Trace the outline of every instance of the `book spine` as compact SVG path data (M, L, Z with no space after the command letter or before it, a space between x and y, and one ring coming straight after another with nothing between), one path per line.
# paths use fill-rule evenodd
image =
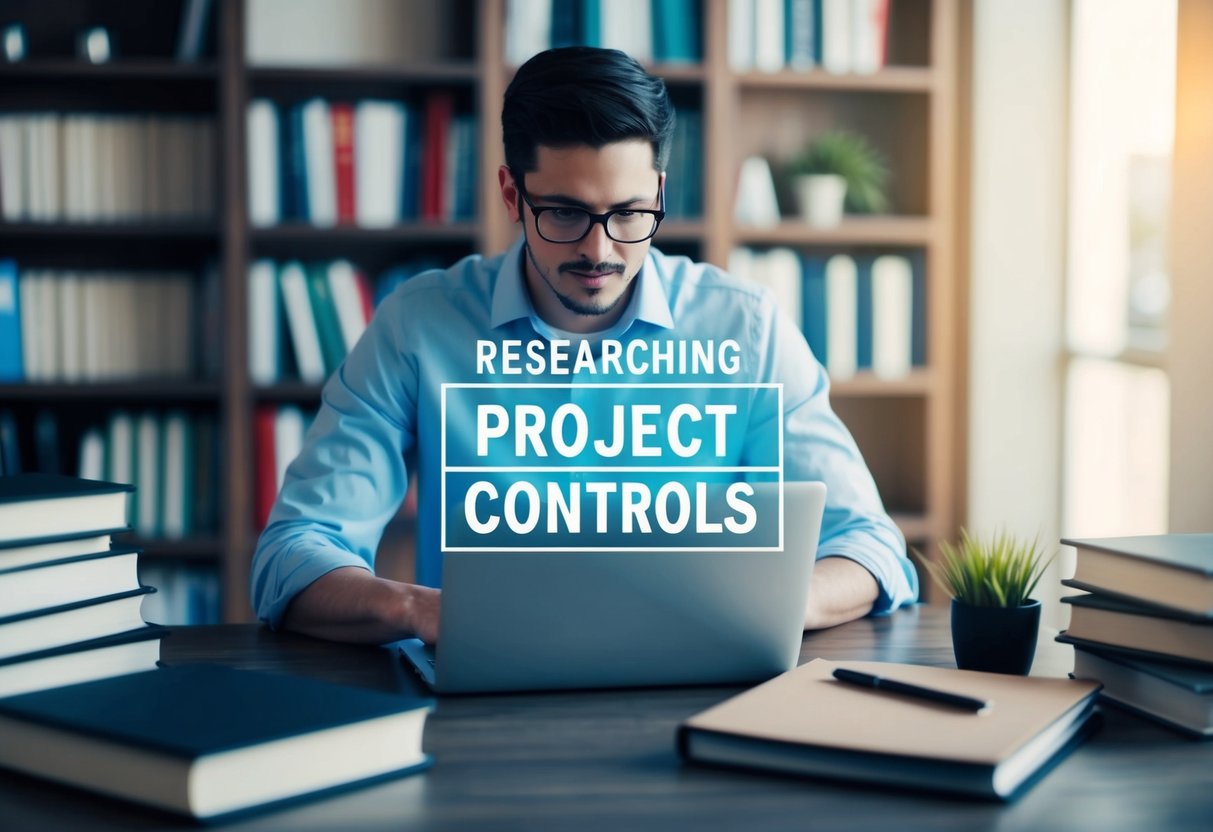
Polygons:
M356 210L357 202L355 168L355 123L353 106L349 103L332 103L330 107L332 123L337 222L344 224L353 224L356 220Z

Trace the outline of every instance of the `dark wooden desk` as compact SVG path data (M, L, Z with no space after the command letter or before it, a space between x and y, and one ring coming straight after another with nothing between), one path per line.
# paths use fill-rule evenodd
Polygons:
M1007 806L839 784L683 767L674 753L673 733L678 721L733 694L736 688L705 688L442 698L426 729L425 745L437 760L430 772L240 822L224 828L259 830L641 830L892 829L977 830L1153 830L1213 828L1213 744L1191 741L1129 714L1108 708L1104 729L1015 804ZM165 661L213 660L244 667L269 668L387 690L416 689L417 681L384 650L336 645L247 626L178 629L164 644ZM134 829L189 828L170 816L0 771L0 830ZM801 661L815 656L952 665L946 611L918 607L885 619L863 620L805 638ZM1072 661L1071 649L1043 639L1034 673L1063 676Z

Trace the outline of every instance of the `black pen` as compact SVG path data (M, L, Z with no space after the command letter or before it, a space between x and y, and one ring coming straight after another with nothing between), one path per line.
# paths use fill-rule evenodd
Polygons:
M843 682L864 687L886 691L958 708L973 712L977 712L989 707L990 703L981 699L937 690L848 669L836 668L833 672L834 678Z

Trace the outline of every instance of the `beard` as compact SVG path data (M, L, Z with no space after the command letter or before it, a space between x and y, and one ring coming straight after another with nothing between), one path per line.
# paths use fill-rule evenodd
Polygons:
M560 291L551 278L549 270L545 270L537 260L528 242L524 247L528 258L532 266L560 303L567 311L584 316L597 316L607 314L616 308L620 302L631 294L626 290L610 301L597 300L597 296L601 294L601 289L586 289L589 298L578 299ZM625 268L624 264L608 262L593 264L586 260L562 263L556 268L556 272L610 272L622 274Z

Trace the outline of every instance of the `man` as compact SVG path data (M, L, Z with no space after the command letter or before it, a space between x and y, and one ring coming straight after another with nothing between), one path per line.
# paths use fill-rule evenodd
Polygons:
M503 257L468 257L448 270L425 273L406 282L382 303L366 333L324 388L320 413L287 477L253 560L252 593L260 617L272 625L337 640L380 643L413 636L437 642L441 578L440 521L456 502L440 505L446 451L457 453L487 426L459 407L444 412L443 383L576 381L557 349L587 347L592 359L577 369L618 373L608 381L637 383L655 379L625 362L643 347L657 369L661 351L678 343L731 345L730 382L782 384L783 432L754 414L740 413L743 431L728 463L740 465L781 444L785 479L825 481L828 495L805 629L830 626L871 613L884 613L916 598L918 584L899 532L884 511L872 479L850 435L829 407L827 378L799 332L776 308L769 292L705 264L665 257L650 246L660 220L674 114L664 84L619 51L573 47L540 53L520 68L506 92L502 119L506 161L497 174L503 203L523 235ZM371 571L378 539L402 500L408 480L404 456L415 450L421 472L416 585L377 578ZM520 376L527 359L543 359ZM725 350L712 380L724 372ZM682 366L662 378L677 381Z

